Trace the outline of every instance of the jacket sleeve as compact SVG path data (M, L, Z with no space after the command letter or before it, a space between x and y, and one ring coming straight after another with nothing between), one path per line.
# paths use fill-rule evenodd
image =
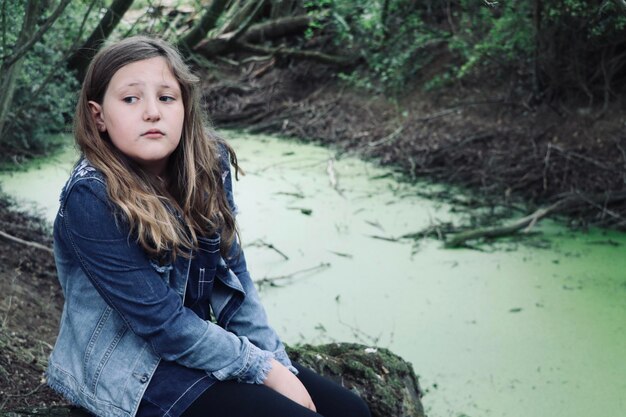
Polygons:
M259 295L248 270L244 253L239 243L235 240L229 251L226 261L228 267L238 278L245 292L245 298L242 305L228 323L228 329L239 335L245 336L254 344L260 348L272 352L276 360L287 367L294 375L299 373L293 366L278 335L269 324L267 315L261 303ZM225 150L222 150L221 164L223 172L224 188L231 211L237 215L238 209L235 203L233 194L232 177L228 155Z
M110 307L118 313L133 332L148 342L159 356L168 361L175 361L185 366L204 370L220 380L231 379L251 383L262 383L271 367L272 353L254 345L245 335L237 335L199 317L191 310L183 306L182 299L163 279L151 264L148 256L130 235L128 225L116 218L113 208L107 197L105 185L99 180L79 180L68 192L63 209L63 224L61 237L72 251L84 273Z

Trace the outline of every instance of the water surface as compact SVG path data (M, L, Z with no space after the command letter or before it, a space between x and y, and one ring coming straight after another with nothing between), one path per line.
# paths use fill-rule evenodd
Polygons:
M436 220L453 221L459 218L447 204L418 197L435 186L422 183L413 185L395 181L386 170L350 157L339 157L327 149L269 137L229 134L247 175L234 184L241 229L251 274L262 284L261 294L272 322L287 343L349 341L388 347L412 363L427 394L423 401L429 416L508 416L626 417L626 236L615 232L574 233L550 222L541 225L542 241L548 248L508 244L486 250L445 250L438 241L425 241L416 249L411 243L385 240L418 230ZM76 156L70 149L36 169L2 178L3 190L19 199L34 201L53 219L58 193Z

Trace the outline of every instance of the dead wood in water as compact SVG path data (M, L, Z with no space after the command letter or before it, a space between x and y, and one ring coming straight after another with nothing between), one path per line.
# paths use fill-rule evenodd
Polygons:
M271 243L269 243L261 239L258 239L248 244L249 247L267 247L267 248L272 250L279 254L284 260L289 260L289 257L275 246Z
M325 262L323 262L318 265L308 268L303 269L287 274L279 276L271 277L266 277L259 280L255 280L255 284L260 288L265 285L278 286L277 282L282 281L289 280L295 278L299 275L307 273L313 273L329 268L332 264Z
M495 226L466 231L457 234L446 241L445 246L449 248L456 248L465 245L467 241L482 238L488 238L493 239L512 235L523 229L527 232L539 221L553 212L557 210L560 205L562 205L562 200L546 208L542 208L529 215L519 219L509 224L501 226Z
M623 223L626 222L626 218L619 214L607 209L608 204L626 200L626 192L609 195L593 196L586 196L578 194L569 195L546 207L538 209L534 212L526 216L504 225L498 226L493 226L464 231L455 234L450 238L445 239L445 246L449 248L455 248L463 246L469 241L483 238L494 239L504 237L511 236L519 232L528 233L540 220L553 214L563 214L569 211L577 210L580 205L590 205L605 212Z
M327 163L327 167L326 172L329 178L329 182L331 186L340 196L344 197L344 196L341 190L340 190L337 178L336 171L334 167L334 160L333 158L329 158Z

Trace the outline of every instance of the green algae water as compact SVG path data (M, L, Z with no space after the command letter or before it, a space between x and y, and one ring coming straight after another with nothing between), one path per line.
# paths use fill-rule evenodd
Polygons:
M318 343L350 341L389 348L412 363L426 393L422 401L430 417L503 416L626 417L626 234L596 230L586 233L572 232L550 221L540 224L543 249L526 245L505 245L485 251L443 249L440 242L426 240L416 248L409 242L393 241L396 236L420 230L434 221L458 221L454 207L417 196L437 186L421 183L412 185L394 181L387 171L351 157L338 157L327 149L274 138L228 133L247 175L233 185L240 211L238 219L251 273L261 286L261 294L272 322L287 343ZM47 218L53 220L59 192L76 157L71 147L64 152L22 173L2 176L2 189L24 205L34 203Z

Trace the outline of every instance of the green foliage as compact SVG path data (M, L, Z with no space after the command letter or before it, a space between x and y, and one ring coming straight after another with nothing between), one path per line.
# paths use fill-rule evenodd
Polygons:
M427 24L421 16L428 7L425 3L408 0L390 0L386 3L379 0L354 1L350 0L325 1L327 7L326 22L333 27L336 33L335 42L344 51L348 44L350 53L360 56L365 62L365 67L354 72L341 74L340 77L355 86L379 92L399 93L430 61L432 57L422 52L435 41L446 38L450 35L435 26Z
M505 71L514 67L519 68L527 65L534 49L534 40L530 2L507 2L498 9L485 7L475 10L472 0L462 0L459 12L460 18L460 31L454 35L449 44L450 51L458 54L461 59L462 64L452 70L455 78L462 78L478 67L494 67Z
M79 88L75 75L67 70L66 61L72 52L83 43L98 24L111 0L77 0L70 3L59 18L40 40L29 49L20 66L8 119L0 137L0 146L6 159L47 153L59 144L51 138L51 134L70 131ZM160 5L148 0L142 1L143 5L135 5L133 23L121 22L111 37L116 40L135 33L151 33L174 39L182 21L188 17L184 11L173 17L169 16ZM0 62L14 51L20 29L23 23L27 0L15 0L10 2L0 1ZM37 29L60 3L56 0L48 2L37 20ZM202 5L191 2L196 10L201 10ZM191 3L181 0L173 2L174 6L184 3Z
M449 69L450 79L462 79L473 73L483 74L487 71L503 80L514 76L533 84L537 96L567 96L585 95L591 102L599 96L607 100L614 88L619 88L624 77L623 69L626 61L619 52L626 46L623 31L626 26L626 15L610 0L545 0L529 2L502 2L492 7L476 8L476 2L469 0L461 0L458 12L459 29L449 44L450 51L455 54L457 65Z
M65 61L67 55L79 38L82 22L97 21L97 7L91 9L92 13L85 20L90 1L71 2L60 17L39 42L35 43L25 56L18 75L8 120L2 135L2 146L5 151L5 157L21 155L33 155L47 152L57 144L49 139L50 134L68 131L71 121L79 85L73 74L66 70ZM11 7L6 8L2 23L2 44L0 51L2 57L10 55L13 50L24 16L26 1L21 0L13 3ZM56 6L57 2L53 2L43 13L38 21L43 22Z
M12 116L8 122L4 140L9 142L16 150L20 149L29 153L38 153L47 152L50 144L47 139L49 134L62 132L68 129L67 125L70 121L76 102L75 98L79 86L74 76L65 70L60 51L43 43L39 43L34 46L33 50L28 56L24 63L14 95Z
M544 0L522 1L428 0L419 2L407 0L324 1L326 24L334 27L338 44L363 58L367 68L344 74L340 77L355 86L386 93L402 92L412 80L418 80L427 88L436 88L470 78L476 81L488 74L489 81L504 82L517 79L539 96L571 94L581 94L592 100L599 96L606 99L623 85L626 75L626 59L621 52L626 49L626 39L623 35L626 24L626 13L612 0Z

